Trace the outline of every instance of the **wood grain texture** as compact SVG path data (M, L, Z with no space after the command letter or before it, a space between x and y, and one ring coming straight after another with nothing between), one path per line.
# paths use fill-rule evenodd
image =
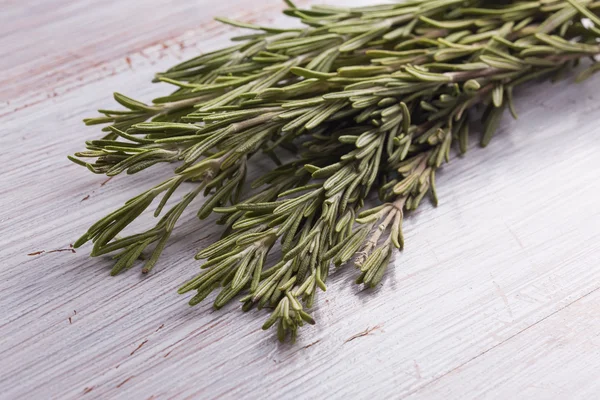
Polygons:
M272 334L259 330L266 312L254 311L243 315L235 303L216 313L207 302L190 309L174 289L197 271L199 263L192 259L195 250L212 242L220 233L211 220L200 222L188 214L153 274L144 278L135 270L115 278L109 278L110 260L87 257L88 247L71 253L69 246L92 222L168 173L155 168L135 177L118 176L108 182L69 163L65 156L81 148L83 140L97 136L97 129L83 127L80 121L98 108L111 105L110 92L116 90L146 100L167 90L147 83L153 74L182 58L222 46L233 30L208 22L213 15L237 16L242 19L280 22L278 0L264 0L259 7L247 0L186 2L149 0L142 2L52 0L41 2L2 2L0 37L0 297L0 399L95 398L176 399L193 398L441 398L448 399L515 398L550 399L595 397L600 389L600 175L599 162L600 75L577 87L568 81L532 86L516 94L520 120L504 119L499 133L487 149L472 148L464 158L456 157L437 177L441 204L436 208L426 204L405 220L407 251L397 256L381 286L365 292L351 282L357 273L349 267L332 273L328 292L319 295L314 314L319 324L303 330L296 345L277 343Z

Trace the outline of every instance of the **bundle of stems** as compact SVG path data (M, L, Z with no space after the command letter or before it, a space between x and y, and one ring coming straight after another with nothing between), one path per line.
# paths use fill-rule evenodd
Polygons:
M133 174L160 163L176 164L172 177L136 196L91 226L74 247L93 241L92 257L115 252L114 275L133 266L147 248L153 248L142 269L146 274L155 266L182 212L203 192L204 200L197 213L201 220L216 212L224 226L222 238L197 253L196 259L205 259L201 273L180 287L180 293L196 291L189 304L197 304L214 291L220 291L213 303L218 309L239 295L244 309L268 307L273 311L262 328L277 324L278 339L295 338L299 326L315 323L308 312L318 290L324 290L331 265L340 266L352 261L359 270L356 282L371 287L380 283L395 249L403 248L402 222L406 211L416 209L427 193L436 204L435 175L455 146L461 154L467 150L471 119L482 119L481 146L488 145L506 109L516 117L512 101L514 88L532 80L555 78L578 65L581 59L591 59L600 53L600 2L585 0L498 1L474 0L410 0L402 3L353 8L319 6L301 10L288 0L285 14L300 19L304 28L280 29L219 19L225 23L254 31L250 34L233 38L233 46L198 56L155 76L155 81L175 85L178 90L147 105L115 92L115 98L126 110L99 110L103 116L85 120L86 125L107 124L103 138L86 142L86 149L69 159L101 175ZM154 214L158 218L174 193L184 188L190 190L173 203L152 229L123 237L119 234L159 198ZM270 158L277 166L248 186L245 178L254 158ZM595 61L578 75L579 81L600 69Z

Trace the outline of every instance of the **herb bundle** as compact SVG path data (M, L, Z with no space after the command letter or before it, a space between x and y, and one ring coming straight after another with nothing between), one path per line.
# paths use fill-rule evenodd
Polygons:
M273 309L263 328L277 324L278 339L295 338L299 326L315 323L308 313L318 290L325 290L331 264L342 266L352 261L359 270L356 283L372 287L380 283L395 249L403 248L402 222L406 211L416 209L428 193L436 204L435 173L448 160L453 146L464 154L469 140L470 119L482 119L481 145L488 145L505 110L516 116L512 101L514 88L532 80L554 78L575 67L580 60L600 54L600 2L585 0L495 1L477 0L411 0L402 3L353 8L318 6L302 10L289 1L285 14L300 19L305 28L279 29L219 19L225 23L254 31L233 39L233 46L199 56L156 75L155 80L178 87L172 94L146 104L117 93L114 97L126 110L100 110L102 116L85 120L88 125L105 124L103 138L86 142L86 148L69 159L100 175L133 174L161 163L175 164L173 176L135 197L91 226L74 247L93 241L92 256L115 253L113 275L133 266L147 248L151 251L141 271L149 272L156 264L183 211L202 193L205 198L197 213L200 220L217 213L224 228L221 239L198 252L195 258L204 260L202 272L179 288L180 293L196 291L189 304L196 304L218 290L214 305L219 308L240 295L244 310L266 307ZM162 216L152 229L120 238L119 234L157 200L154 217ZM269 157L277 166L248 186L245 178L254 158ZM577 76L581 80L600 69L595 62ZM174 203L167 201L184 187L190 190Z

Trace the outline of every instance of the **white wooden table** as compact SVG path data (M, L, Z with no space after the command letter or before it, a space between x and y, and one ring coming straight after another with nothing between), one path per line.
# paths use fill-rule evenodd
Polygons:
M115 90L146 100L169 89L146 84L154 74L180 59L223 46L232 29L209 22L213 15L226 15L248 21L278 21L279 0L184 1L51 0L44 1L0 1L0 373L0 399L97 398L165 399L202 398L442 398L446 399L517 398L544 399L595 398L600 389L600 75L579 86L567 82L535 85L517 95L520 120L507 119L487 150L475 147L446 166L437 180L442 204L436 209L427 204L405 221L407 250L398 256L382 284L375 291L363 291L351 283L357 272L349 268L333 273L328 292L320 295L314 312L318 325L304 329L295 345L277 343L272 334L259 330L266 312L241 313L235 303L216 313L207 302L191 309L175 289L199 269L191 255L218 236L212 220L198 222L190 213L152 275L143 278L136 269L115 278L108 277L109 260L88 258L89 246L73 252L64 250L94 221L161 177L160 167L134 177L120 176L108 181L68 162L65 156L82 148L83 141L98 136L98 129L84 127L80 121L100 107L113 106L110 93Z

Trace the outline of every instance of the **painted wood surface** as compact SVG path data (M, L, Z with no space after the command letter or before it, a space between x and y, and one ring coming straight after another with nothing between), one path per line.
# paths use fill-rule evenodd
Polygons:
M109 278L110 260L88 258L88 246L74 252L68 246L94 221L167 174L155 168L135 177L119 176L109 181L67 162L66 155L81 149L84 140L97 137L98 129L83 127L80 121L96 109L113 105L109 94L115 90L146 100L169 89L147 83L154 73L183 58L222 46L233 30L210 22L213 15L235 16L242 20L279 22L279 1L169 1L147 0L143 2L51 0L0 3L0 399L132 398L136 399L233 398L520 398L541 399L594 398L600 391L600 140L600 75L579 86L567 81L532 86L516 94L520 120L503 119L501 130L486 150L474 146L465 157L455 157L438 176L441 204L436 208L426 204L405 220L407 249L396 257L383 283L373 291L364 291L351 283L357 273L349 267L332 273L327 292L319 295L314 313L318 325L303 330L296 345L277 343L271 332L260 331L266 312L254 311L243 315L235 303L216 313L207 302L191 309L175 289L198 270L199 263L192 259L195 250L214 241L220 232L211 219L201 223L188 214L152 275L143 278L136 269L115 278Z

